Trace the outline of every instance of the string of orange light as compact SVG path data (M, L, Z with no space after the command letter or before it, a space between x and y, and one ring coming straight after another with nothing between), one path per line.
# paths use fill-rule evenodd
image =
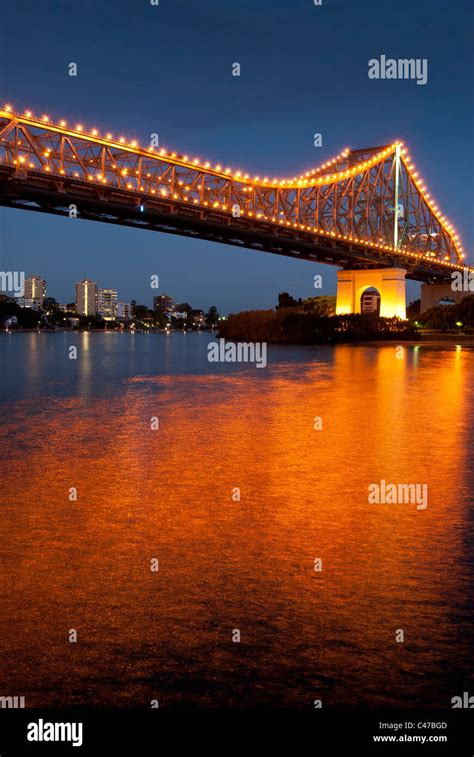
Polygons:
M461 260L465 257L459 236L453 226L441 212L427 191L424 181L419 176L403 142L396 141L367 160L361 161L349 168L318 176L348 157L351 151L347 148L334 158L298 177L283 179L256 176L252 179L249 174L228 167L224 169L219 163L213 167L209 161L202 161L198 158L191 159L186 155L180 156L161 147L156 153L154 147L141 148L136 140L127 140L122 136L115 140L110 132L102 138L97 129L85 130L82 124L78 124L73 128L69 127L64 119L55 124L46 114L36 118L31 111L27 110L22 113L15 112L10 104L6 104L0 111L0 116L21 123L105 145L159 160L163 160L195 170L204 170L219 177L233 180L251 187L295 189L326 185L349 179L366 172L386 159L399 147L402 162L430 211L451 240L455 250ZM327 231L313 226L307 226L250 212L246 215L281 225L286 225L396 253L402 251L389 245L381 245L375 242ZM414 253L404 249L403 254L418 258L429 258L429 254ZM435 261L441 264L452 265L448 256L445 261ZM226 204L212 203L227 211ZM92 182L95 177L91 175L87 178ZM106 183L102 175L97 179ZM245 216L245 211L241 210L240 214ZM46 172L51 169L46 165ZM210 204L204 201L205 206Z

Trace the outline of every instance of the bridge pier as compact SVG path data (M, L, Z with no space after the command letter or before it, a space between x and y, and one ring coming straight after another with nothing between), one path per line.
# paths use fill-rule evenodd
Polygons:
M380 295L380 316L385 317L397 316L402 319L406 319L406 303L405 282L406 270L401 268L384 268L380 269L354 270L343 270L338 272L338 278L336 314L361 313L361 297L365 290L372 288L377 289Z
M451 283L440 283L438 284L422 284L421 289L421 299L420 314L431 308L437 306L442 299L447 298L454 301L457 304L461 302L462 298L470 292L462 291L453 291Z

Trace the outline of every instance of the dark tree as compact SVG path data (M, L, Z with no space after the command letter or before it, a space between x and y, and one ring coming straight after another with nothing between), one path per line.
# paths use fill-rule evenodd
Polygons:
M417 299L412 302L407 306L406 311L407 318L410 320L416 319L420 314L421 299Z
M277 309L286 309L293 308L298 306L298 301L294 298L287 292L283 292L278 295L278 302Z
M55 298L51 297L48 297L44 299L43 304L43 311L51 314L56 312L60 309L59 308L58 304Z
M211 306L206 316L206 321L207 325L211 327L218 323L217 322L219 317L219 315L216 306Z
M147 306L135 303L133 306L133 312L135 319L142 320L146 318L153 318L153 312Z
M187 303L179 303L181 304L177 304L175 310L178 312L186 312L189 316L189 314L192 310L192 307Z

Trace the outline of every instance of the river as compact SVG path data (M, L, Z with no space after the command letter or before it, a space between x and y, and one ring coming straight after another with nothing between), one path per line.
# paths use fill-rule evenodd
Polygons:
M1 695L25 695L27 706L145 706L157 699L160 706L312 708L315 699L327 706L450 707L451 697L474 688L471 639L473 579L474 350L457 347L387 346L290 347L269 345L267 365L208 363L209 334L13 333L0 335L1 396L0 619ZM427 484L427 508L412 504L374 504L368 502L368 486L382 481ZM77 359L70 359L70 346L77 346Z

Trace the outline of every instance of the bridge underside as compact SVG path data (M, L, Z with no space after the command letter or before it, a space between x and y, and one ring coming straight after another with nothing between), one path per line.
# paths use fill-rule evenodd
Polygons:
M77 206L77 218L179 235L288 256L294 258L356 270L391 268L401 268L406 271L406 277L428 283L441 283L450 281L451 269L429 260L413 260L398 250L396 257L385 251L360 243L332 238L330 234L320 234L247 217L235 218L212 207L204 208L173 201L168 198L148 197L144 200L141 194L110 187L98 187L82 180L62 179L32 171L22 176L21 170L8 166L0 166L0 206L52 214L70 218L70 205Z

